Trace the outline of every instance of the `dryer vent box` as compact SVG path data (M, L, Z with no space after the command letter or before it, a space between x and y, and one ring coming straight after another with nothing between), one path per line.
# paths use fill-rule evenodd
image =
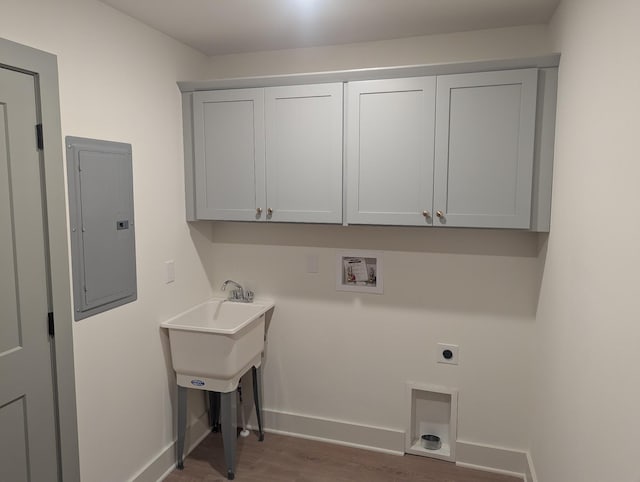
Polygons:
M74 309L76 321L136 300L137 296L132 167L132 153L130 144L74 137L66 137L69 201L74 297Z

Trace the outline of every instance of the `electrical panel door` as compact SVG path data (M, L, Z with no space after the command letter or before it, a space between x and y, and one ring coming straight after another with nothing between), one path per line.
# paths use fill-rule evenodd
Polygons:
M67 153L74 292L75 319L79 320L135 300L137 295L131 145L127 144L74 137L66 137Z

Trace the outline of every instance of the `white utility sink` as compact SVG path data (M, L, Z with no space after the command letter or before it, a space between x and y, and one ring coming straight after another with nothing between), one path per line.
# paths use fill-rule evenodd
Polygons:
M173 367L176 372L178 385L191 388L222 392L228 392L236 389L240 377L252 366L260 367L261 355L264 349L265 321L265 314L275 306L273 302L261 300L251 303L234 302L223 299L211 299L161 323L161 327L168 328Z

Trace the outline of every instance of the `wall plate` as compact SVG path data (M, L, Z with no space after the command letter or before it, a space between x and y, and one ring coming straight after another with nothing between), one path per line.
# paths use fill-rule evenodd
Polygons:
M458 365L459 357L459 346L455 345L442 343L437 344L436 352L437 362L440 363L447 364Z

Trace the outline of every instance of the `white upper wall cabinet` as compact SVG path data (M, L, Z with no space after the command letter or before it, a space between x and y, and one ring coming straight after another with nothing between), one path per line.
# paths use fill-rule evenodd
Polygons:
M528 229L530 224L532 176L536 108L537 68L524 70L450 75L432 77L355 82L348 84L347 135L347 222L355 224L427 225L461 227L514 228Z
M340 223L351 224L520 229L549 232L558 63L559 56L532 59L398 68L179 83L183 92L183 109L187 219L321 223Z
M194 142L196 217L200 219L223 220L239 220L243 221L256 220L256 208L265 204L264 95L264 89L238 89L230 90L196 92L193 96L193 134Z
M325 84L265 88L266 168L267 216L271 221L297 222L342 223L342 211L343 83Z
M435 169L434 180L434 209L436 213L435 225L457 227L530 228L537 85L537 69L520 70L438 76L437 81Z
M362 224L431 225L433 178L434 128L436 77L417 77L419 78L376 80L347 83L347 131L346 136L347 192L347 222Z
M342 223L343 83L195 92L193 96L193 132L195 167L196 218L216 220Z

